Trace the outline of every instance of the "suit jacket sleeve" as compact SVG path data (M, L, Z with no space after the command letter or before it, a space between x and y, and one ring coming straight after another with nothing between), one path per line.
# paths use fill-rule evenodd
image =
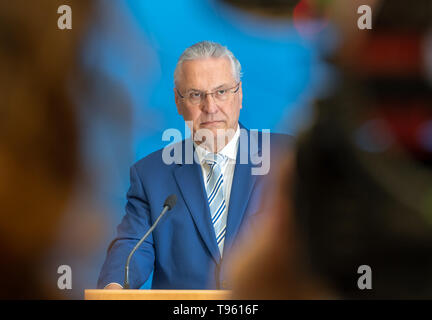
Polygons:
M123 285L124 279L124 269L127 258L133 248L140 239L148 230L152 225L149 202L135 165L130 168L130 186L127 195L126 213L117 229L117 236L111 243L107 251L107 255L100 274L97 287L102 288L108 284L114 282ZM155 258L154 253L154 246L152 233L150 234L133 256L130 263L129 276L130 288L140 288L147 279L153 270Z

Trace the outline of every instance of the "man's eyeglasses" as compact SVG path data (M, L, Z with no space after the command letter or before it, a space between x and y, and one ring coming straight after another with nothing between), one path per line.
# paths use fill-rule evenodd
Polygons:
M212 95L215 100L220 102L224 102L228 100L231 96L231 94L234 94L238 92L240 82L233 87L229 88L221 88L209 93L203 91L193 90L186 92L184 96L180 93L178 89L176 88L178 94L180 98L185 99L190 103L194 105L198 105L203 102L207 95Z

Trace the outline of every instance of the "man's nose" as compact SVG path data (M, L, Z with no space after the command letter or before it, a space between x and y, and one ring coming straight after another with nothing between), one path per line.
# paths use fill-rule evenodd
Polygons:
M202 111L209 113L215 113L218 111L218 107L216 102L212 94L206 94L203 99L202 104Z

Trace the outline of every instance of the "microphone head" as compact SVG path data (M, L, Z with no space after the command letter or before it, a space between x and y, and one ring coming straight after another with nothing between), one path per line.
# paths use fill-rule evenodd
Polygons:
M177 198L176 194L171 194L170 197L169 195L165 201L163 206L165 207L166 205L168 208L168 210L170 210L175 206L177 199Z

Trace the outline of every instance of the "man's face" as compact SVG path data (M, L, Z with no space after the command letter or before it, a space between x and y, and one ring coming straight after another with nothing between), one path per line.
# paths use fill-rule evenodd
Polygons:
M179 114L183 116L184 120L193 122L193 126L192 130L194 135L201 129L207 129L211 131L215 137L219 134L224 131L229 129L236 130L238 122L240 110L242 107L242 89L240 81L238 89L235 93L237 83L234 77L231 64L229 58L204 58L183 62L179 74L177 86L174 90L176 103ZM187 99L188 93L200 91L208 93L221 89L231 88L226 101L220 101L211 95L206 95L199 104L193 104ZM177 91L185 98L181 98Z

